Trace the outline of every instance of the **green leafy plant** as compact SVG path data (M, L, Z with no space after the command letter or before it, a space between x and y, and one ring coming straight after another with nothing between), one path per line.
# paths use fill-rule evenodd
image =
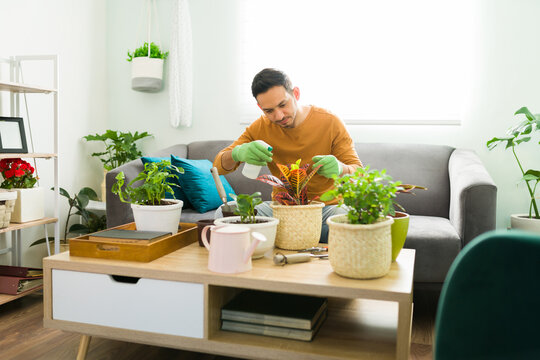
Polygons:
M92 156L98 157L106 170L111 170L128 162L137 159L142 156L142 152L138 150L136 142L141 139L152 136L152 135L146 132L141 133L137 132L133 133L129 132L121 132L113 130L108 130L102 134L89 135L82 137L88 141L100 141L104 143L105 147L105 152L100 152L92 153Z
M95 191L89 187L83 187L78 193L73 195L73 198L64 188L59 188L60 195L66 197L68 200L69 208L64 230L64 235L60 242L68 244L68 235L73 234L74 236L78 236L102 230L106 228L106 215L98 215L86 209L90 200L98 201L98 197ZM81 216L81 223L76 223L69 226L70 219L72 215L77 215ZM30 246L40 244L45 242L45 238L34 241ZM49 241L53 240L49 237Z
M260 192L256 192L250 195L246 194L231 195L236 200L237 204L236 210L234 212L235 215L239 215L241 223L256 223L256 211L255 207L262 202L261 194Z
M126 61L132 62L133 58L140 57L148 57L148 43L145 41L144 45L136 49L133 53L127 52L128 57ZM169 53L170 52L162 52L159 47L159 46L152 42L150 44L150 58L166 59Z
M174 197L172 186L180 187L167 181L179 177L172 172L184 173L183 168L172 165L170 161L164 160L160 162L145 163L143 172L138 174L135 178L124 187L125 177L123 172L118 173L116 177L116 182L112 187L112 192L117 195L122 202L143 205L160 205L164 204L162 200L167 192L173 193ZM143 182L140 186L134 187L134 183L142 180Z
M521 121L516 125L508 129L505 137L495 137L488 141L486 145L490 151L499 145L504 144L506 149L511 149L518 166L521 172L522 176L521 180L525 182L530 197L529 214L529 218L533 218L533 210L535 219L540 219L540 215L537 204L535 195L540 178L540 170L525 169L518 157L515 148L520 144L529 142L532 137L533 131L540 131L540 114L532 114L527 107L522 107L516 111L514 115L525 114L525 120Z
M399 181L393 182L391 176L387 175L385 169L380 171L375 169L371 170L368 165L364 168L358 168L354 174L348 175L341 177L334 177L334 188L328 191L321 196L321 200L329 201L339 197L339 206L345 205L348 210L347 216L350 224L372 224L389 215L395 215L394 202L397 192L404 189Z
M280 191L273 195L274 200L283 205L305 205L317 199L318 197L308 201L307 190L307 184L315 174L321 166L316 166L308 175L307 169L312 165L308 163L301 167L300 166L301 158L297 162L289 165L276 164L281 173L279 178L272 175L262 175L256 178L258 180L278 188Z

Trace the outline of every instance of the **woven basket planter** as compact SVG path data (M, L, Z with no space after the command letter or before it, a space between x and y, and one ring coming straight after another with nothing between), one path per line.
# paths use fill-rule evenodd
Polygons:
M8 226L9 226L11 219L11 215L13 211L15 204L16 200L12 199L14 200L7 200L3 203L5 204L0 205L0 228L4 228Z
M322 210L325 204L321 202L315 201L308 205L296 205L292 206L279 204L273 201L270 206L273 210L273 217L279 219L279 223L276 236L275 246L282 249L291 250L299 250L316 246L319 242L322 224Z
M373 224L367 225L353 224L349 224L347 218L347 214L333 215L327 221L329 228L329 260L334 271L338 274L345 277L360 279L365 279L381 277L387 275L390 269L392 254L391 226L394 220L388 216L386 220Z
M13 191L7 191L2 189L0 192L0 228L4 228L9 226L12 216L16 202L17 196L17 192Z

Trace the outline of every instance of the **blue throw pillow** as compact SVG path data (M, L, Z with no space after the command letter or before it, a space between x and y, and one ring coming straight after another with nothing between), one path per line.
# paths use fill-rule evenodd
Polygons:
M185 172L179 177L181 186L192 205L198 212L203 213L218 208L222 203L218 193L210 170L213 165L208 159L198 160L179 158L171 154L171 159L172 165L183 168ZM224 176L222 174L220 178L226 193L228 201L234 200L228 194L236 194Z
M178 200L183 200L183 208L190 208L192 207L187 196L181 187L171 186L173 190L174 196L169 192L166 193L165 198L170 199L174 198ZM141 162L142 160L143 165L150 162L160 162L164 160L171 161L171 157L150 157L144 156L146 157L141 157ZM179 179L174 178L170 179L170 183L180 185ZM182 175L174 171L173 173L179 177Z

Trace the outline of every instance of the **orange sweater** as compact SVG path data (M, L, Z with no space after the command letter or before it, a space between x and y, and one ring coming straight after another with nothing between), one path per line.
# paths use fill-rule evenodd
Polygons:
M221 158L224 152L232 149L238 145L257 140L263 140L273 148L273 161L267 165L273 175L279 177L280 172L275 163L288 165L302 159L301 166L307 163L312 163L312 157L316 155L333 155L344 164L363 166L357 154L352 140L342 121L335 115L323 109L312 106L305 120L298 126L294 128L283 128L269 121L266 117L262 116L250 125L238 139L229 146L218 153L214 161L214 165L221 175L237 170L239 163L231 170L224 169L221 164ZM317 174L308 182L308 198L311 199L324 193L333 186L333 180ZM332 201L327 204L337 203Z

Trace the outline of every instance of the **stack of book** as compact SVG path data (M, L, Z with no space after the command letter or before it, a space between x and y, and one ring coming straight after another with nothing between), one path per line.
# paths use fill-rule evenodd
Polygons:
M307 341L312 340L327 316L327 299L318 297L260 291L250 290L244 290L223 307L221 311L222 330L256 334Z
M43 269L0 265L0 293L13 295L17 295L31 290L43 285Z

